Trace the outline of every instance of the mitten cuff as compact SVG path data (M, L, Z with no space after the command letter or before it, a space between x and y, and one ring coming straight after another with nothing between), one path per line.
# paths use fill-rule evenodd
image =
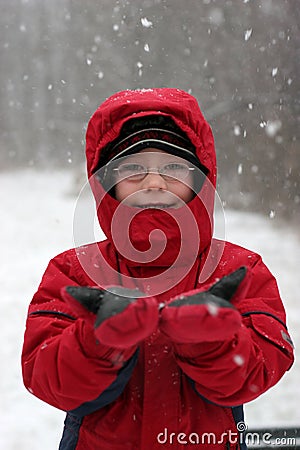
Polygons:
M77 341L81 348L84 353L89 357L95 358L100 360L107 365L107 367L115 366L117 370L122 367L133 355L138 347L136 346L132 346L125 349L116 348L105 345L99 341L95 335L93 327L82 319L78 319L76 325Z

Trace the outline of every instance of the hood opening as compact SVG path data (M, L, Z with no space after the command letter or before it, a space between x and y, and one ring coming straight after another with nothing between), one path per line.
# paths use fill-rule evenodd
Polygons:
M189 94L178 89L168 88L150 89L119 92L108 98L96 111L89 122L86 137L86 150L88 175L96 201L98 218L101 228L115 249L115 245L112 234L112 222L120 204L114 197L114 192L110 190L105 190L101 180L95 176L97 171L101 172L111 157L112 152L126 138L146 124L157 127L163 127L169 132L179 135L182 143L194 155L201 165L205 175L203 185L199 186L199 193L187 205L195 219L200 238L197 248L200 253L210 245L212 237L213 218L214 191L216 184L216 159L213 136L209 125L204 118L195 98ZM155 211L151 216L151 210L146 211L135 218L135 228L130 230L136 241L131 243L137 248L142 241L147 238L147 232L159 228L160 211ZM168 229L168 221L164 220L162 227L165 231L165 235L171 237L167 244L172 246L172 233L177 241L177 235ZM164 264L168 265L173 257L166 251L160 261ZM119 233L124 235L124 239L129 236L125 234L125 228L120 226ZM147 218L147 228L138 217ZM190 240L188 245L191 249L194 245ZM120 216L121 225L124 219ZM179 210L175 214L182 214Z

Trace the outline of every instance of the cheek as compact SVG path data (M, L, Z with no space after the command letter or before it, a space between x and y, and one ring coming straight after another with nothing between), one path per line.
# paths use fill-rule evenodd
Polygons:
M136 190L134 185L125 181L121 181L115 185L115 197L118 201L122 201L126 199L129 195L133 194Z
M180 183L169 184L169 188L171 192L177 196L186 203L190 201L194 196L194 192L192 188L193 184L193 179L190 175L186 181L186 183Z
M172 189L172 192L182 200L186 203L190 201L193 198L194 194L192 189L188 186L184 184L180 184L176 186L176 189Z

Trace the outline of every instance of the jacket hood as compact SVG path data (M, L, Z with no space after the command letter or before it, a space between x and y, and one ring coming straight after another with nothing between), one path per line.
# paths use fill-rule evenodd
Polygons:
M96 201L98 219L102 229L111 243L130 265L141 265L168 266L176 261L180 264L190 264L190 258L200 253L209 246L212 238L214 198L216 182L216 159L214 141L210 126L206 121L195 98L191 95L181 90L172 88L155 88L153 89L127 90L114 94L102 103L92 116L88 124L86 136L86 146L87 172ZM207 177L199 193L185 206L176 210L169 211L153 210L137 210L122 204L105 192L97 177L93 176L99 166L99 160L103 150L110 143L119 137L121 129L125 122L131 119L152 115L164 115L170 117L175 123L187 136L196 149L196 155L200 162L207 170ZM126 228L128 234L123 234Z

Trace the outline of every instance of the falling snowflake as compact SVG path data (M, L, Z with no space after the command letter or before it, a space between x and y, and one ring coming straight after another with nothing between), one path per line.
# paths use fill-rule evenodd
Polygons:
M235 136L239 136L241 133L241 129L239 125L235 125L234 128L234 134Z
M143 18L141 18L141 22L142 24L145 28L149 28L152 27L153 23L150 21L145 17Z
M216 316L218 315L218 311L219 309L217 305L213 303L208 303L207 306L208 311L212 316Z
M138 71L138 75L141 77L143 73L142 69L143 65L139 60L137 63Z
M245 41L248 41L250 38L252 34L252 30L253 32L252 28L247 30L246 31L244 35Z
M241 366L243 365L245 361L243 357L240 355L235 355L233 359L236 364L236 365Z
M267 121L266 128L265 130L267 135L270 137L275 137L275 136L281 128L282 126L282 122L279 120L275 120L271 121Z

